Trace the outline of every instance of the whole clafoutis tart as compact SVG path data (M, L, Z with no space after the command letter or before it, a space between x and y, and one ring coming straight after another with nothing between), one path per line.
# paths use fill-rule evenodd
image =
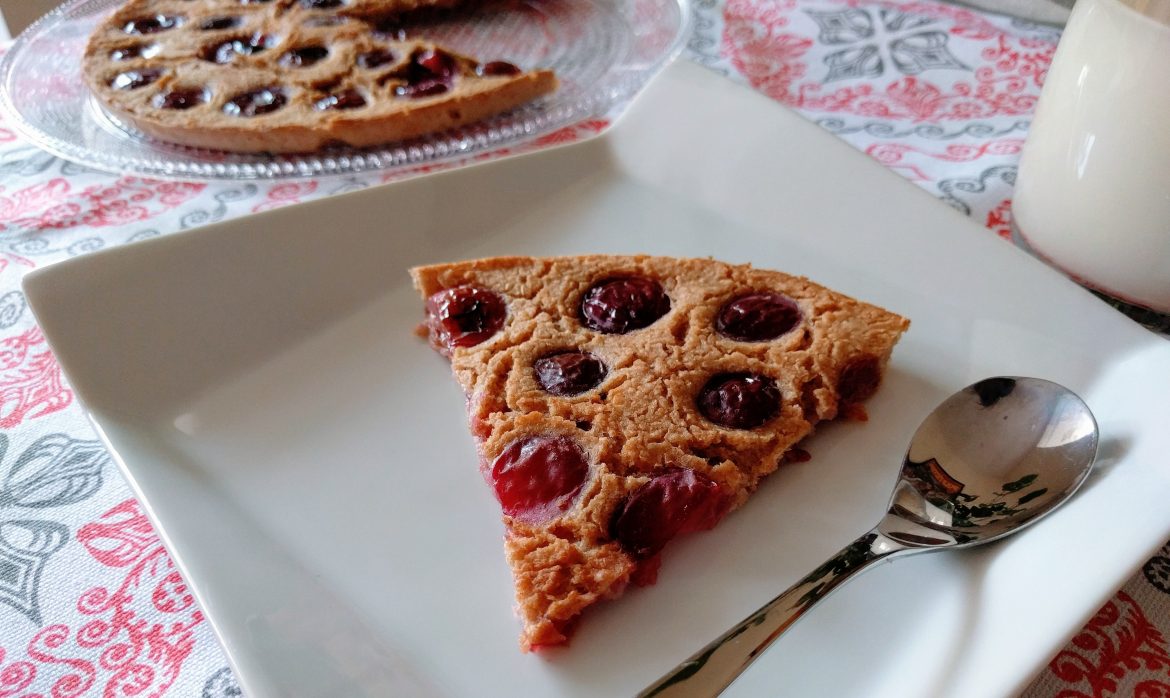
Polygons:
M91 35L83 60L83 73L90 89L109 112L150 137L182 145L234 152L308 152L335 145L372 146L463 126L506 111L554 90L558 81L550 70L526 71L506 61L473 59L414 36L398 20L402 12L454 4L447 0L130 0L101 23Z
M910 323L904 318L795 276L710 260L638 256L584 256L557 258L496 258L421 267L410 272L425 301L425 329L433 346L447 358L468 399L470 429L479 447L481 470L503 509L506 555L513 571L524 650L564 643L577 616L590 605L621 594L628 584L654 583L662 549L677 535L712 528L730 511L745 503L763 477L803 452L793 447L820 423L843 414L864 414L858 404L875 393L894 345Z

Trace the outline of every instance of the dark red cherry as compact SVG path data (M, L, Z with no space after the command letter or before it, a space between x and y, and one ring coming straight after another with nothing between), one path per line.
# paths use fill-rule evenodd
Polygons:
M544 356L536 360L533 365L536 380L545 391L557 396L567 396L579 394L598 386L607 374L607 368L601 360L589 353L580 351L569 351Z
M506 315L505 300L498 294L489 290L472 286L461 286L437 292L430 297L426 304L427 323L432 343L437 347L448 352L453 348L474 346L488 339L502 328Z
M396 59L395 55L388 49L374 49L358 56L357 62L359 66L364 69L374 69L394 62Z
M137 89L155 82L162 75L162 71L157 69L144 69L123 72L115 76L110 82L110 86L116 89L122 90Z
M357 89L349 89L342 92L329 95L319 100L315 103L315 107L320 110L346 110L359 108L365 106L367 102L363 95Z
M149 58L158 54L159 50L158 46L154 44L139 44L122 47L112 50L109 55L111 60L116 61L122 61L138 57Z
M238 55L250 55L262 52L266 50L277 42L271 37L260 33L256 33L248 37L239 37L205 47L200 53L200 57L204 60L220 64L230 63Z
M456 67L455 59L449 54L441 51L427 49L412 56L412 67L417 66L422 69L420 79L433 78L444 78L454 74Z
M485 64L481 64L476 67L477 74L481 76L511 76L520 74L522 72L520 68L511 63L503 61L493 61Z
M670 299L657 281L644 277L625 277L601 282L588 290L581 303L581 314L584 324L591 329L610 334L622 334L648 326L667 313L670 308Z
M397 96L416 98L438 95L449 91L451 85L447 82L442 80L428 80L423 82L406 84L396 86L394 91Z
M151 34L171 29L181 24L183 20L182 16L158 14L153 16L143 17L130 20L123 25L123 32L130 34Z
M758 374L736 373L717 375L710 379L698 395L697 402L700 412L709 420L726 428L750 429L766 423L779 414L781 403L781 392L773 379Z
M881 365L879 359L872 355L863 355L849 361L843 369L838 380L837 392L842 403L856 403L866 400L876 392L881 380Z
M770 292L762 292L744 295L734 299L723 306L715 320L715 328L720 334L735 340L750 342L767 341L778 337L790 331L800 322L801 313L795 302L781 294Z
M632 493L618 508L611 525L611 535L629 555L637 559L649 558L660 552L667 543L677 535L709 529L715 526L729 508L730 498L716 482L703 475L687 469L674 469L655 477Z
M224 16L226 17L214 17L206 20L200 24L200 29L207 31L228 29L238 26L242 20L238 17Z
M207 92L201 88L180 88L156 95L154 99L155 106L159 108L181 110L189 109L207 101Z
M267 87L242 93L229 100L222 109L225 113L234 116L250 117L270 113L278 110L286 104L287 98L282 89L275 87Z
M574 441L567 437L536 436L513 441L493 462L490 473L490 480L504 513L530 523L539 523L551 519L567 510L587 479L589 467L584 454Z
M454 57L443 51L427 49L415 52L406 67L405 74L406 83L398 85L393 89L397 96L416 98L443 94L451 89L457 66Z
M329 50L322 46L307 46L293 49L283 54L279 60L279 64L290 67L308 67L318 62L328 56Z
M344 4L344 0L300 0L300 5L305 8L310 9L331 9L339 7Z

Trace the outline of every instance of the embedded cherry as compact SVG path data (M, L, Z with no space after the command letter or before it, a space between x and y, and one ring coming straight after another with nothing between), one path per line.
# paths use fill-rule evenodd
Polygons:
M450 87L449 83L441 80L427 80L417 83L410 83L396 86L394 91L397 96L416 98L439 95L449 91Z
M363 95L357 89L349 89L342 92L329 95L319 100L315 103L315 107L320 110L346 110L359 108L365 106L367 102Z
M800 310L794 301L780 294L772 292L760 292L739 296L723 306L715 320L715 328L720 334L735 340L749 342L759 342L774 339L792 330L800 322L801 316Z
M277 111L286 104L287 98L281 88L267 87L242 93L229 100L223 107L224 112L233 116L251 117Z
M230 63L238 55L251 55L265 51L277 42L271 37L258 32L248 37L235 38L216 44L205 47L200 53L200 57L204 60L220 64Z
M603 362L592 354L581 351L569 351L546 355L536 360L533 365L536 380L545 391L557 396L570 396L585 392L599 385L607 373L607 368Z
M207 101L207 95L205 90L200 88L179 88L156 96L154 100L156 107L167 109L186 110L199 105Z
M412 54L404 72L405 83L397 85L393 90L397 96L416 98L443 94L451 89L458 64L453 56L441 50L425 49Z
M587 291L581 303L580 311L585 325L591 329L610 334L622 334L648 326L667 313L670 308L670 299L657 281L644 277L625 277L604 281L595 285Z
M306 46L293 49L283 54L279 60L280 65L291 67L308 67L318 62L328 56L329 50L322 46Z
M420 78L444 78L453 74L456 66L454 58L445 52L429 49L416 53L412 58L412 69L416 66L425 71Z
M481 76L512 76L520 74L522 72L520 68L513 64L505 61L492 61L485 64L481 64L476 67L476 73Z
M460 286L440 291L432 295L426 303L427 324L432 342L439 348L449 352L452 348L474 346L488 339L503 327L506 314L505 301L500 295L487 289L471 286Z
M369 70L377 68L394 62L396 59L395 55L388 49L375 49L359 55L357 60L359 67Z
M564 436L535 436L515 440L494 460L489 475L490 481L505 514L530 523L539 523L553 518L568 509L588 477L589 465L583 452L573 440Z
M658 554L672 538L680 534L712 529L728 511L731 500L720 485L706 476L689 469L673 469L656 476L629 495L616 511L612 521L610 533L627 553L636 559L646 559Z
M150 58L159 53L159 47L154 44L136 44L115 49L110 52L109 56L112 61L122 61L137 57Z
M729 373L717 375L710 379L700 392L697 401L699 411L709 420L726 428L749 429L762 425L778 415L781 405L781 392L774 380L766 376L746 373Z
M849 361L842 370L836 388L842 403L856 403L866 400L876 392L881 380L881 367L879 359L872 355L863 355Z
M206 20L200 24L200 29L207 31L221 30L226 29L233 28L240 25L241 21L239 17L226 16L224 17L214 17Z
M151 34L171 29L181 24L183 20L182 16L159 14L158 15L147 17L142 17L130 20L123 25L123 32L130 34Z
M110 83L111 87L121 90L137 89L155 82L162 75L162 71L157 69L144 69L139 70L126 71L115 76Z

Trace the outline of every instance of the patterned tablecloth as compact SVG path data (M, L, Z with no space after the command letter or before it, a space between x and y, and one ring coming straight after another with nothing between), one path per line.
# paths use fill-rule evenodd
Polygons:
M240 691L206 622L137 502L82 414L19 290L22 276L37 266L74 255L381 183L387 178L377 174L281 183L174 183L93 172L53 157L24 142L0 121L0 698L43 696L240 696ZM1010 202L1018 155L1060 30L931 0L693 0L698 21L686 57L760 91L804 115L1006 239L1009 235ZM1027 696L1170 696L1170 549L1164 549L1110 601L1048 666ZM600 119L541 138L536 146L579 139L608 125Z

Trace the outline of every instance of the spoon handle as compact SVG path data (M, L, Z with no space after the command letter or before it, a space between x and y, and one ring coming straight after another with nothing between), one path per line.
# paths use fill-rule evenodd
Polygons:
M808 575L703 648L638 695L638 698L659 698L716 696L729 686L775 639L802 617L804 613L847 580L881 560L908 549L874 529L855 540Z

